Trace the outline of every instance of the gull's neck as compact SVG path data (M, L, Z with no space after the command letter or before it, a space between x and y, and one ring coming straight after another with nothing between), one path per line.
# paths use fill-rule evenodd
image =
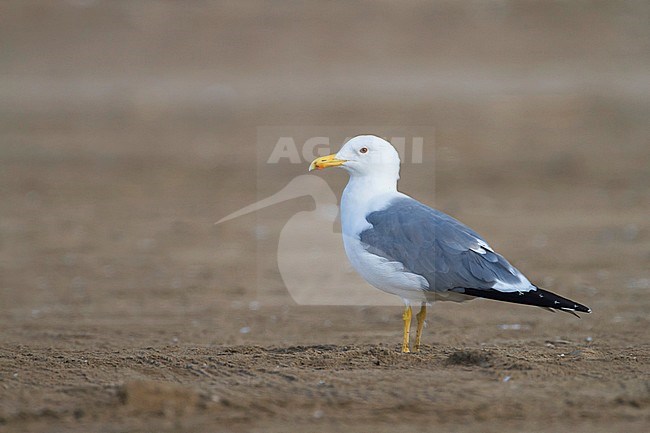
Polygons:
M365 216L370 212L384 208L390 200L400 193L397 190L397 178L394 176L358 176L352 175L348 183L343 192L341 202L341 218L342 228L344 233L355 233L360 230L363 226L368 225Z

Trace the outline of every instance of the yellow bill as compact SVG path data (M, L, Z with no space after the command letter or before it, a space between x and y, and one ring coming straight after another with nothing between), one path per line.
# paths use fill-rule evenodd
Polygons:
M336 154L332 154L327 156L317 158L311 162L309 168L309 172L315 169L320 170L325 168L332 167L340 166L346 162L346 160L341 160L336 158Z

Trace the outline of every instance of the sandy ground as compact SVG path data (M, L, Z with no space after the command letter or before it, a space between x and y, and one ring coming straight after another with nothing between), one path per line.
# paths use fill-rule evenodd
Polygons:
M468 11L454 2L416 3L409 10L380 3L356 11L334 2L328 6L270 8L197 2L184 9L171 2L90 2L6 2L1 19L2 38L14 50L2 57L0 121L0 431L32 432L195 431L447 431L470 432L571 431L580 432L647 431L650 420L650 110L647 8L641 1L615 7L600 3L585 11L562 4L501 2ZM306 164L266 166L263 189L259 182L260 125L430 125L436 136L422 163L406 165L400 188L470 224L532 280L594 309L582 318L480 300L462 304L439 303L432 307L421 354L400 354L401 311L399 307L300 306L286 293L275 255L281 230L295 212L314 208L313 200L304 196L215 227L216 220L280 188L305 170ZM338 195L346 180L343 172L319 173Z

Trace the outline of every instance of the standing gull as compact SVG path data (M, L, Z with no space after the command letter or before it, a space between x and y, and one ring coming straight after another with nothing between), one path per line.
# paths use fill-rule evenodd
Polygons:
M410 352L410 327L412 315L411 304L421 304L420 312L416 315L417 325L414 351L419 351L422 331L426 316L427 306L435 300L447 300L460 302L478 297L555 309L571 313L580 312L591 313L590 308L535 286L502 256L494 251L483 238L470 228L448 215L423 204L397 190L400 164L398 153L390 143L376 136L367 135L351 138L338 153L315 159L308 170L341 167L350 174L350 179L343 193L341 203L341 219L344 247L349 260L357 272L374 287L402 298L405 304L402 352Z

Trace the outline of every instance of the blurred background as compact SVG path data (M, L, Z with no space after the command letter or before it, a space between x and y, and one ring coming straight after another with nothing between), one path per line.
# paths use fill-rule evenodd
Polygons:
M425 164L408 166L402 173L401 189L456 216L477 229L534 280L598 308L598 288L617 288L617 302L631 304L650 288L649 212L650 208L650 3L643 1L543 1L329 2L23 0L0 3L0 315L5 326L48 320L58 323L74 318L91 323L154 323L158 320L223 320L223 341L238 341L257 318L239 319L265 305L291 305L272 254L256 254L260 249L274 251L282 225L297 211L313 208L313 199L303 197L216 227L212 223L257 199L258 128L268 125L422 125L435 129L435 150L425 152ZM268 191L280 190L307 165L279 165ZM347 179L338 172L326 176L337 196Z
M287 421L334 420L332 431L353 425L393 432L395 420L412 419L427 430L435 419L483 432L486 418L496 430L525 431L516 421L537 423L537 431L630 431L647 424L650 278L650 1L322 1L214 1L2 0L0 8L0 423L51 431L55 419L83 431L115 430L113 422L153 429L139 414L163 414L160 424L178 432L173 413L204 409L206 427L216 420L268 424L260 431L286 431ZM401 308L297 306L286 290L276 256L282 228L297 212L314 210L316 197L301 196L215 226L214 222L283 188L306 172L308 161L266 165L273 141L259 131L309 131L319 135L367 133L374 126L416 134L419 127L428 131L422 164L404 164L400 189L470 224L535 283L592 307L594 314L582 319L488 301L433 306L423 355L400 358ZM493 357L470 367L442 362L466 346ZM337 199L347 179L341 170L310 175L326 181ZM336 257L325 253L310 265L319 270L335 269ZM160 388L160 380L190 389ZM303 218L299 233L310 233L310 223ZM129 380L152 380L154 384L129 385ZM475 360L460 353L457 364ZM440 411L422 410L433 402Z

